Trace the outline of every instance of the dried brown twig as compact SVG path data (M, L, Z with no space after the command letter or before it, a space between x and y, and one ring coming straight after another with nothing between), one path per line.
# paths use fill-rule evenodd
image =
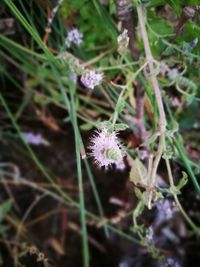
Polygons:
M186 24L189 19L194 19L195 16L198 10L200 10L200 6L187 6L183 8L181 16L175 30L176 30L175 38L174 39L176 38L183 28L185 24Z
M47 13L51 13L48 16L47 26L46 26L45 30L45 34L43 38L43 41L46 45L50 32L51 34L51 28L53 20L54 19L57 12L63 1L64 0L57 0L55 7L50 11ZM49 8L46 9L49 10Z

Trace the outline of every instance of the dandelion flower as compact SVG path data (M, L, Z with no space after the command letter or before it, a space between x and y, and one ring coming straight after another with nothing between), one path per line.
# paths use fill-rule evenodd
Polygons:
M118 164L122 162L123 160L124 152L120 143L117 136L117 134L114 130L111 134L107 129L103 129L103 130L96 131L96 133L92 136L90 144L89 149L91 152L89 153L92 158L93 158L95 163L100 167L105 167L106 169L113 164Z

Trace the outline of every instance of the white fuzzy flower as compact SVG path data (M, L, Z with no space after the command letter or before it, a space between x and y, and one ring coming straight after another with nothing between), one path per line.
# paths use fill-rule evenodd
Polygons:
M111 133L107 132L109 131L105 129L97 131L96 132L91 139L90 145L89 148L91 152L88 154L93 158L95 163L100 167L105 167L106 169L113 164L117 164L122 162L124 154L124 152L120 143L117 137L117 135L115 131Z
M65 40L65 43L67 47L70 47L72 43L73 43L79 46L83 41L83 34L79 32L77 28L76 28L72 29L72 30L68 32L67 37Z
M99 85L103 78L103 74L101 73L96 73L95 71L91 70L90 70L86 72L81 76L81 81L85 87L89 88L90 89L94 89L95 86Z
M27 143L33 145L43 145L48 146L49 144L49 142L45 139L43 137L40 133L36 134L31 132L23 132L22 135L23 140Z

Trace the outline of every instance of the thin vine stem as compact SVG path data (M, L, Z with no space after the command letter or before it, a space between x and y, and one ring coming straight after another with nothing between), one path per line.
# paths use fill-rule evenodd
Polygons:
M166 128L167 123L165 114L164 107L158 81L155 72L154 67L154 63L155 61L152 55L150 47L147 33L145 25L145 13L144 13L142 5L138 5L137 8L138 20L139 18L139 24L143 41L146 58L149 68L149 70L152 75L149 75L149 79L152 85L152 87L154 91L159 113L159 126L158 124L160 134L159 141L158 150L155 157L154 161L152 163L152 167L150 166L151 171L150 180L150 188L154 186L155 184L157 171L164 149L164 143ZM148 204L149 208L151 208L151 203L153 195L153 191L151 190L150 192Z
M154 64L153 66L154 59L152 55L150 47L147 33L145 25L145 16L142 5L138 5L137 8L138 17L139 21L140 28L144 46L146 57L147 62L150 70L150 73L154 73ZM164 132L166 128L167 123L165 114L164 107L162 99L161 92L159 86L158 81L155 75L151 75L149 78L152 84L152 85L155 95L157 102L160 118L159 123L161 133L162 132Z
M200 236L200 228L196 226L193 222L189 217L183 208L178 198L176 193L173 193L173 195L175 202L183 216L187 222L197 235ZM167 169L170 185L172 189L175 188L173 177L170 164L169 159L165 159Z
M157 153L152 165L151 178L151 182L150 184L151 186L155 184L156 176L159 163L161 159L163 153L166 149L165 140L166 125L167 125L166 117L160 89L158 81L155 75L151 75L149 78L151 82L155 95L158 107L159 113L159 124L160 130L159 128L160 133L159 142ZM137 10L142 37L146 56L150 71L150 73L154 73L154 67L153 65L154 59L152 55L148 39L148 37L145 25L145 17L142 6L138 4L137 9ZM187 222L195 232L199 235L200 235L200 228L198 228L188 216L178 199L177 195L173 192L173 196L176 203L183 216ZM165 159L170 185L173 189L175 187L174 183L170 164L169 159ZM152 192L151 190L149 200L149 207L151 207Z

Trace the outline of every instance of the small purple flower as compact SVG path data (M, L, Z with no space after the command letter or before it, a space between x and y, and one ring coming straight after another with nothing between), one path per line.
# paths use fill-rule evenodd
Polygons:
M104 129L103 130L99 130L92 136L89 148L90 152L89 155L94 158L94 162L100 167L105 167L106 169L113 164L118 164L122 162L123 160L124 152L120 143L117 137L117 135L115 131L111 132L113 133L108 132L108 130Z
M74 84L76 84L78 79L78 75L77 74L73 72L71 75L71 79Z
M160 64L160 72L162 76L164 76L168 70L169 69L168 64L166 64L163 60Z
M27 143L33 145L44 145L48 146L49 144L49 142L43 138L41 134L39 133L40 134L35 134L31 132L23 132L22 135L23 140Z
M139 153L139 158L142 160L144 160L148 158L149 156L149 151L145 148L143 148L138 151Z
M181 104L181 102L178 97L174 97L174 99L173 97L171 103L173 107L179 107Z
M91 70L90 70L86 72L81 76L81 81L85 87L89 88L90 89L94 89L94 87L99 85L103 78L103 74L101 73L96 73L95 71Z
M174 212L175 211L173 207L172 208L172 203L167 199L166 199L162 201L158 201L156 204L156 206L158 211L157 220L159 221L163 221L172 219Z
M76 44L76 45L80 46L80 45L83 41L83 34L79 32L77 28L76 28L72 29L72 30L68 32L67 39L66 37L65 43L67 47L70 47L72 43Z
M172 258L168 258L166 261L166 265L164 266L171 267L180 267L181 265L180 264L176 259Z
M172 80L176 79L179 74L179 72L177 68L174 68L170 70L167 74L167 75L170 80Z
M151 244L153 241L154 232L152 227L151 226L147 229L146 234L146 239L149 244Z
M126 167L125 163L122 161L123 162L119 162L115 164L116 169L120 171L124 171Z

